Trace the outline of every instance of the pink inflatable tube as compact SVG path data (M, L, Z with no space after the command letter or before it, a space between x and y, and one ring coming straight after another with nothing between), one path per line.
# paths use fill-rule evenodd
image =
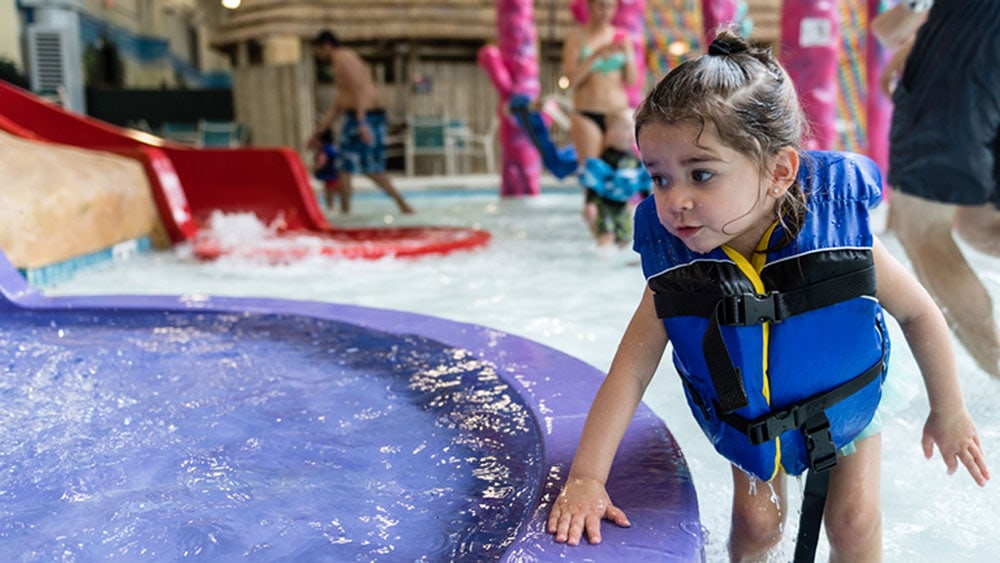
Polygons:
M627 34L633 46L638 79L634 85L626 86L630 107L637 107L644 96L644 84L647 71L645 52L646 35L644 14L645 8L645 0L619 0L619 6L612 21L615 26ZM570 7L575 19L582 24L589 20L588 0L571 0Z
M835 125L838 90L836 78L839 50L839 27L836 2L808 0L785 0L781 16L781 36L780 57L797 88L802 105L810 125L810 129L804 148L826 150L833 148L837 133Z
M525 132L518 125L514 117L505 110L512 94L516 92L537 100L540 90L533 8L532 0L498 0L497 6L498 45L486 45L478 52L478 62L491 79L499 95L498 117L500 121L499 136L502 152L501 177L501 196L512 197L538 195L540 191L541 158Z

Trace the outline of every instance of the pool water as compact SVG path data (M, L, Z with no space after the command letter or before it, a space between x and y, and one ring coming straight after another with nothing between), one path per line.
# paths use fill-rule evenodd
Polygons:
M329 216L334 225L430 224L484 227L494 235L489 247L482 250L413 260L335 261L316 257L277 267L234 258L201 264L183 247L84 273L45 292L58 295L123 293L196 294L285 297L397 309L489 326L546 344L606 370L645 284L635 255L629 250L597 248L588 237L580 217L582 198L573 188L546 189L544 196L521 200L500 200L496 191L407 193L419 213L412 217L396 215L393 203L380 195L360 193L352 217ZM886 562L992 561L1000 550L1000 515L996 481L981 490L962 469L950 477L939 457L925 461L919 439L928 408L918 371L897 325L890 319L889 326L894 345L889 376L903 393L883 431L883 523ZM731 499L729 466L712 449L689 413L674 370L666 356L646 394L646 402L664 420L681 445L697 487L709 561L725 561ZM960 374L968 407L976 420L991 469L1000 473L1000 383L979 372L968 355L958 348ZM1000 261L976 256L972 264L981 272L995 300L1000 298ZM786 539L776 560L789 560L798 516L794 508L788 518ZM233 216L231 224L218 225L232 236L254 236L240 226L242 219ZM800 492L795 482L790 483L789 506L798 507ZM890 233L882 239L896 256L904 256ZM829 553L824 539L820 541L819 560Z
M512 523L522 522L533 507L543 475L539 432L527 408L490 365L424 337L383 333L332 321L273 315L78 312L10 313L0 325L0 356L6 369L0 387L5 407L0 428L4 474L0 500L0 551L12 559L46 561L233 559L321 561L432 561L498 557L513 539Z

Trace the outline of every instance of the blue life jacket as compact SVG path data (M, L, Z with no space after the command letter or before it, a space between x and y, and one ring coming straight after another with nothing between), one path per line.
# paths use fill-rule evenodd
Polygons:
M850 442L869 424L879 403L890 346L880 304L874 297L876 288L868 210L880 200L880 175L874 162L854 153L803 152L798 180L808 200L802 231L790 244L780 246L784 231L779 221L761 240L761 251L752 262L725 245L703 255L692 251L660 225L652 197L636 208L635 250L641 255L643 269L673 348L673 360L683 382L690 408L707 437L724 457L754 476L769 482L780 469L793 476L809 468L823 471L836 463L836 451Z

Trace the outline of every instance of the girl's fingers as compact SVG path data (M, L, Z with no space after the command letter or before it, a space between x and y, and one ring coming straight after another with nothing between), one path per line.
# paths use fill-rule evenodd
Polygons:
M551 510L547 525L547 529L550 534L555 534L558 529L558 525L561 512L556 506Z
M584 517L574 514L568 510L555 509L550 516L548 527L549 532L555 535L555 541L559 543L566 543L570 545L578 545L584 529Z
M606 518L621 527L630 527L631 525L624 511L614 506L610 506L605 516Z
M578 545L583 534L585 523L585 518L578 515L572 518L568 528L568 534L565 542L570 545Z
M933 455L934 447L934 441L932 437L925 431L922 437L922 447L925 459L931 459Z
M590 544L599 544L601 541L600 523L601 518L592 517L587 518L585 523L588 540Z
M962 462L966 467L970 474L979 486L985 486L986 482L990 479L990 474L984 457L981 450L978 446L978 438L976 444L965 451L961 458Z

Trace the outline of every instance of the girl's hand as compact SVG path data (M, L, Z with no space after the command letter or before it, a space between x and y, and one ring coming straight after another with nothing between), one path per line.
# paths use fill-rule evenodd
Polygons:
M570 477L553 505L548 522L548 532L555 535L555 542L578 545L585 531L590 544L598 544L601 540L600 527L602 519L607 519L622 527L629 527L631 524L623 511L613 505L604 485L595 479Z
M990 477L974 422L965 407L946 415L932 411L928 417L924 427L922 441L924 454L927 459L931 459L936 444L948 469L948 474L952 474L957 470L959 460L964 465L978 485L984 486Z

